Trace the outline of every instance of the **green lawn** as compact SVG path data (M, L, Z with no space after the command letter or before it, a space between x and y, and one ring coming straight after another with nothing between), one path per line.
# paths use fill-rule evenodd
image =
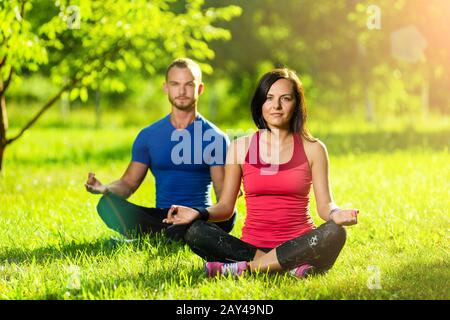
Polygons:
M99 197L86 192L83 185L89 171L94 171L102 182L109 182L119 177L128 163L131 144L140 126L107 126L97 130L86 124L56 127L45 122L31 129L25 137L7 149L3 175L0 179L0 299L450 299L449 241L450 177L449 163L450 119L437 119L408 125L399 123L370 125L350 120L333 123L311 123L312 132L327 144L331 163L331 180L334 197L339 205L360 208L359 225L347 228L347 242L333 269L328 274L302 280L283 275L256 275L238 279L226 278L208 279L204 277L202 260L190 251L188 247L178 243L169 243L162 237L144 237L137 243L114 243L110 238L116 234L106 227L97 215L95 207ZM149 175L131 201L148 207L154 204L153 178ZM241 214L233 234L240 235L245 213L243 197L238 203ZM320 224L313 199L311 206L313 218Z

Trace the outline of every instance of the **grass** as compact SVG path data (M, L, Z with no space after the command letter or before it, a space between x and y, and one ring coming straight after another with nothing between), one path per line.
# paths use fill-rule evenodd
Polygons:
M136 243L118 243L110 240L116 234L105 226L96 213L95 207L99 197L87 193L82 186L89 171L93 170L102 181L109 182L119 177L128 163L131 143L143 123L132 123L127 126L117 125L118 116L102 129L94 129L86 112L74 114L74 122L68 121L67 125L54 126L52 121L59 115L55 110L6 151L5 169L0 178L0 299L316 299L450 299L449 239L450 177L449 162L450 123L448 118L431 119L425 122L397 122L368 125L361 121L341 120L325 125L320 122L311 123L312 132L327 144L331 163L331 180L334 197L339 205L359 208L361 213L358 225L347 228L348 236L347 242L334 267L328 274L300 280L284 275L256 275L238 279L226 278L206 279L203 273L202 260L181 243L169 243L164 237L145 237ZM153 177L149 174L141 187L129 200L146 207L154 205ZM241 214L232 235L240 236L245 211L242 197L237 204ZM312 193L311 209L314 220L320 225Z

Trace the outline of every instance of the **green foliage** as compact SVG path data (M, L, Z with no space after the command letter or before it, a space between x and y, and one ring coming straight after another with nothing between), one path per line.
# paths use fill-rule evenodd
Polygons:
M262 65L265 72L269 70L268 65L290 67L298 72L302 78L310 78L305 86L307 102L327 106L330 113L354 112L359 109L364 111L366 89L370 92L377 113L383 116L386 112L403 113L416 113L421 99L421 85L430 81L430 108L448 114L450 102L448 92L450 77L444 75L443 70L450 70L450 48L445 38L450 32L450 26L447 22L450 3L444 0L421 1L355 1L339 0L335 1L289 0L281 1L267 0L255 1L235 0L232 2L244 8L242 16L232 21L230 27L233 37L229 43L214 43L212 47L217 54L216 70L222 75L217 78L230 78L231 94L240 96L242 102L249 103ZM396 60L391 53L391 33L408 25L415 25L428 42L424 57L415 64ZM370 15L367 10L372 4L378 7L381 13L381 29L369 29L367 25ZM229 106L240 115L241 105ZM215 4L222 5L230 1L214 0Z
M240 14L240 8L233 6L203 9L204 0L187 0L183 12L176 14L171 11L170 0L148 1L144 0L130 1L125 0L93 1L82 0L76 1L57 0L51 7L48 1L10 1L2 2L1 36L0 40L7 45L1 47L0 58L6 57L6 67L2 68L2 73L5 79L10 67L14 68L16 74L22 75L24 71L36 71L39 65L48 63L48 67L42 69L49 74L54 83L60 86L73 82L76 86L69 95L72 100L79 98L85 102L88 97L88 88L96 89L100 84L103 91L112 91L123 92L127 86L122 75L129 71L144 70L150 75L165 68L169 61L176 57L189 56L203 62L204 72L211 72L211 66L204 61L214 58L214 53L208 46L208 41L231 38L228 30L213 26L218 21L228 21Z
M1 73L2 79L7 79L12 67L17 74L26 71L34 71L38 70L39 65L44 64L48 62L48 58L44 43L32 29L32 24L26 18L26 14L31 10L32 6L31 2L16 0L0 1L0 61L6 58L6 64L0 69Z
M190 56L202 62L204 71L211 73L211 66L204 61L213 58L215 53L208 46L207 41L230 38L229 32L222 28L214 27L214 23L222 20L227 21L241 13L240 8L232 6L216 9L211 8L203 9L204 0L188 0L183 11L178 13L172 11L170 5L172 0L151 1L147 0L107 0L103 1L77 0L58 0L50 5L50 1L16 0L0 1L0 102L1 106L0 119L0 170L2 165L4 151L7 146L18 139L60 98L79 99L85 103L89 97L89 89L96 91L97 95L102 91L125 92L127 75L133 72L144 70L146 75L153 75L156 71L164 68L176 57ZM12 79L38 70L49 77L58 88L56 94L47 98L38 112L15 137L7 137L8 123L5 98Z
M270 0L250 1L239 0L181 1L56 1L32 1L33 7L28 10L29 29L38 36L40 45L45 47L49 61L39 69L61 86L78 74L85 76L78 85L89 90L75 90L71 97L87 99L99 88L103 98L116 107L134 103L144 93L136 82L144 82L153 88L161 86L157 75L163 74L165 66L174 56L187 55L200 61L208 88L221 88L226 91L217 93L218 97L211 99L216 111L211 113L213 120L232 123L237 115L246 118L252 93L261 74L276 66L287 66L299 72L305 86L307 101L311 107L323 106L332 114L363 112L367 96L373 102L376 116L418 113L423 107L421 94L424 84L429 86L430 109L446 113L450 104L448 93L450 52L445 35L450 32L449 25L446 21L449 4L447 0L435 0L426 2L390 0L368 1L336 1L286 0L282 2ZM416 26L428 42L424 57L417 63L398 61L391 54L391 33L410 24ZM367 27L369 5L376 5L381 11L381 30L372 30ZM74 18L74 13L68 9L72 4L79 7L79 29L68 26ZM15 14L9 8L9 21L13 21Z

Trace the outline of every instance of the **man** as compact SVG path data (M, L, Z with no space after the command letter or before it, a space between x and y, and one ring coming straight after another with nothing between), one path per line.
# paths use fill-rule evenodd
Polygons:
M97 180L94 173L89 173L85 188L93 194L104 194L97 205L97 211L108 227L119 232L129 238L139 234L154 233L162 231L171 239L182 239L188 226L184 225L173 226L162 222L173 203L191 207L204 208L211 205L210 192L212 182L217 199L219 200L223 184L225 158L229 140L224 133L198 113L197 108L198 100L204 89L200 67L191 59L183 58L172 62L167 69L164 89L172 106L170 114L140 131L133 144L131 161L122 177L118 180L106 185ZM156 208L147 208L130 203L125 200L136 191L144 179L149 168L155 177L156 189ZM216 224L229 233L234 225L236 214L230 219Z

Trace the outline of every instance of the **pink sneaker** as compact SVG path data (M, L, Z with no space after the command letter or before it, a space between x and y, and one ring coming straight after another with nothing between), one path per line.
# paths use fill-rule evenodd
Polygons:
M298 278L305 278L314 272L315 267L309 264L304 264L290 270L289 273L291 275Z
M247 262L245 261L242 261L233 263L211 262L206 262L205 265L205 272L208 278L209 277L213 277L217 275L226 275L230 274L234 276L238 276L242 275L247 268Z

